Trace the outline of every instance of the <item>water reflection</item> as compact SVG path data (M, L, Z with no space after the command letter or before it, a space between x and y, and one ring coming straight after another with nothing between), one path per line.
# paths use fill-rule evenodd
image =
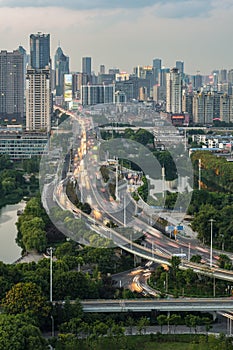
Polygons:
M3 261L5 263L11 263L17 260L21 255L21 248L16 244L15 239L17 235L17 229L15 224L18 220L17 211L22 210L25 206L25 202L21 201L20 203L11 205L7 205L0 210L0 261Z

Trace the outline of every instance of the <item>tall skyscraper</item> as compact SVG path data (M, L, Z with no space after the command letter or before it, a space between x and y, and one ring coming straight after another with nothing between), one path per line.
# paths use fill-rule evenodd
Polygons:
M20 50L14 50L13 52L1 51L0 54L0 120L9 123L23 123L24 107L24 69L23 54L18 51Z
M56 51L54 60L55 76L55 82L56 96L62 96L64 93L64 76L65 74L69 74L69 57L65 55L60 47L58 47Z
M82 73L87 75L87 78L88 82L91 82L91 57L83 57L82 60Z
M174 68L169 71L171 72L167 73L166 100L166 111L169 113L174 113L174 114L183 112L182 111L182 85L181 72L180 74L177 68Z
M36 34L31 34L30 37L30 64L31 68L38 69L44 68L50 64L50 34L43 34L39 32Z
M39 33L30 35L30 65L27 70L26 81L26 130L31 131L45 131L49 132L51 127L52 98L51 93L51 78L50 55L50 35Z
M26 130L31 131L44 131L49 132L51 125L51 81L50 76L51 72L49 68L41 69L39 70L27 68L26 85Z
M180 71L178 72L182 74L183 77L184 71L184 62L182 61L176 61L176 68Z
M160 85L161 81L160 82L161 72L162 64L162 60L158 58L154 59L153 60L153 84Z
M161 70L162 64L162 60L158 58L154 59L153 60L153 68L155 68Z

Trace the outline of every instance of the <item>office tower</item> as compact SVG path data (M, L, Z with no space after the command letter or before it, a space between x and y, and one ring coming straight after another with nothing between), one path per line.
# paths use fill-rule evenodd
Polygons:
M166 112L171 113L181 113L182 111L182 84L181 75L178 70L177 68L172 68L169 73L167 73L166 97Z
M48 34L43 34L39 32L36 34L31 34L30 37L30 64L31 68L38 69L44 68L50 64L50 35Z
M87 82L91 82L91 57L83 57L82 60L82 73L85 75L87 75Z
M199 90L202 86L202 81L203 79L202 74L201 76L198 72L194 77L194 82L193 86L194 84L194 89L195 89Z
M26 85L26 130L31 131L44 131L49 132L51 127L51 82L50 75L51 73L49 67L37 70L32 68L27 68Z
M233 85L233 69L232 69L228 71L228 82Z
M158 58L154 59L153 60L153 68L160 69L161 69L162 65L162 60Z
M0 120L9 123L23 123L24 109L24 61L23 54L18 50L14 50L13 52L1 51L0 54Z
M64 76L65 74L69 74L69 57L65 55L64 54L61 48L62 47L58 47L55 54L54 60L55 78L55 82L56 96L62 96L64 93Z
M176 61L176 68L180 71L178 72L182 74L183 77L184 71L184 62L182 61Z
M51 78L50 55L50 35L39 33L30 35L30 58L31 65L28 66L26 78L26 130L31 131L44 131L49 132L51 127L52 99L51 90Z
M100 74L105 74L105 65L100 65Z
M218 82L220 83L224 83L227 82L227 71L226 69L222 69L221 71L220 69L219 76Z
M82 88L81 98L83 107L84 106L93 105L103 103L114 103L115 101L115 84L105 85L91 85L87 84L89 85L83 85Z
M160 75L162 64L162 60L158 58L154 59L153 60L153 85L156 84L160 85Z

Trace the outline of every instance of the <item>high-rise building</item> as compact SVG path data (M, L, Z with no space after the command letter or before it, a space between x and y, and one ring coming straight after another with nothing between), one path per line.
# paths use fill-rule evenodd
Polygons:
M81 95L82 105L85 106L106 103L114 103L115 101L115 84L104 85L91 85L87 84L89 85L83 85L82 87L82 91Z
M223 70L220 70L219 74L219 78L218 82L220 83L224 83L227 82L227 70L225 69L221 69Z
M26 84L26 130L31 131L44 131L49 132L51 127L51 85L50 72L51 74L49 67L48 68L38 70L34 69L27 69Z
M82 60L82 73L87 75L88 82L91 82L91 57L83 57Z
M12 52L2 51L0 53L0 120L5 122L9 124L12 123L23 123L24 109L24 67L23 54L18 50Z
M196 124L204 124L205 120L204 109L204 99L205 99L203 91L202 93L195 92L193 98L193 122Z
M24 89L25 91L26 77L26 72L27 66L29 62L29 55L27 55L27 53L25 49L21 46L19 46L18 50L23 56L23 68L24 84Z
M189 117L190 117L190 121L192 121L193 113L193 92L184 92L182 96L182 112L184 112L188 113Z
M64 93L64 76L65 74L69 74L69 57L65 55L64 54L61 48L62 47L58 47L56 51L54 60L55 78L55 82L56 96L62 96Z
M153 68L155 68L161 70L162 64L162 60L158 58L154 58L156 59L153 59Z
M30 64L31 68L38 69L44 68L50 64L50 34L43 34L39 32L36 34L31 34L30 37Z
M202 87L202 82L203 78L202 75L200 75L199 73L195 75L194 78L194 82L193 87L198 90Z
M182 111L182 85L181 72L180 74L177 68L172 68L169 73L167 73L166 97L166 112L171 113L181 113Z
M26 78L26 130L31 131L41 131L41 130L49 132L51 127L52 98L51 91L51 78L50 55L50 35L39 33L30 35L30 66L28 66Z
M158 84L156 85L160 85L160 76L162 64L162 60L158 58L154 59L153 60L153 85Z
M184 72L184 62L182 61L176 61L176 67L179 71L179 74L180 72L183 76Z
M220 114L219 116L220 120L225 122L228 123L230 122L230 96L227 94L222 94L220 97Z
M213 120L213 115L214 109L213 111L214 105L214 97L212 93L207 93L206 95L205 93L204 104L204 123L207 124L212 124Z
M100 65L100 72L98 73L102 74L105 74L105 65Z

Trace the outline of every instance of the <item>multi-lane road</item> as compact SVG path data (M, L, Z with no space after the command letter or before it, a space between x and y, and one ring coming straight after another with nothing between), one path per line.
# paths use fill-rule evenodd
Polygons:
M192 268L194 271L230 281L233 281L233 272L217 268L217 263L219 252L213 250L213 268L208 268L210 257L210 250L206 247L202 246L198 240L178 236L178 240L172 240L162 234L158 230L151 226L151 222L148 222L148 218L132 199L130 193L126 190L128 185L123 183L119 187L118 200L114 201L109 194L108 190L101 177L99 169L102 162L99 158L99 154L98 149L100 145L100 140L89 139L84 129L82 133L83 138L80 142L82 146L79 152L79 161L74 165L73 173L79 184L82 202L88 202L92 208L92 216L82 215L89 227L93 226L94 219L94 230L102 236L112 239L115 244L129 252L149 260L157 262L170 264L171 257L175 254L185 254L187 259L182 259L181 269ZM61 201L63 198L63 208L68 209L72 211L73 206L68 199L64 200L66 187L62 186L62 190L59 195L56 187L54 191L53 198L61 205ZM117 230L108 228L103 224L106 218L115 222L118 226L122 228L121 233ZM201 254L203 264L199 265L190 262L191 255ZM136 244L132 241L141 236L143 234L147 235L144 245ZM124 228L131 227L137 236L124 235ZM44 195L44 201L51 201L48 195ZM229 254L230 257L233 261L233 255ZM84 128L84 123L81 127Z

